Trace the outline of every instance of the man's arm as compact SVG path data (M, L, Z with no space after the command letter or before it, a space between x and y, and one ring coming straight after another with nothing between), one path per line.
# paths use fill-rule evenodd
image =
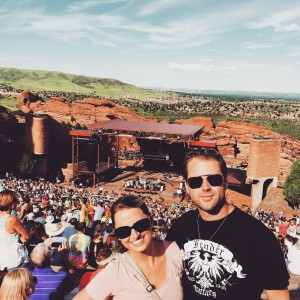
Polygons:
M289 292L286 288L286 290L266 290L267 300L290 300L290 297Z

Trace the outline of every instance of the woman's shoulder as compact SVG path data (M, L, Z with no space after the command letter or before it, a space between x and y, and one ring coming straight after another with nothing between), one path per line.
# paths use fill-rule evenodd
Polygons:
M164 241L166 240L162 241L162 243L165 249L166 249L166 253L171 254L171 255L175 253L180 253L180 250L176 242L174 241Z

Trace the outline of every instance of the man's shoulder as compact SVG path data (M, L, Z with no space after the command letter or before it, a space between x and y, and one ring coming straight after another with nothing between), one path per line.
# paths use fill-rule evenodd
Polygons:
M264 237L269 236L270 237L274 235L272 231L264 225L261 221L257 219L253 216L246 213L239 209L239 208L235 207L235 208L232 220L233 220L232 224L235 224L236 228L241 231L242 231L246 234L250 234L253 236L260 237L260 239ZM254 231L257 234L253 235Z
M188 223L192 221L196 218L197 218L198 214L198 210L194 209L196 210L190 210L184 213L179 217L176 219L175 219L174 223Z

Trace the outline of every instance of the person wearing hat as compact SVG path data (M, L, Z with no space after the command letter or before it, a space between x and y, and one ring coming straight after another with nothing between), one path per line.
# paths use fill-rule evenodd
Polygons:
M45 240L51 240L53 244L52 243L52 247L57 247L63 242L67 242L67 240L62 234L65 228L63 224L61 223L52 223L45 227L46 234L48 235L49 239Z
M45 223L46 222L44 225L45 229L46 230L48 226L49 226L53 223L55 219L53 215L52 215L50 210L49 212L48 210L47 215L45 219Z

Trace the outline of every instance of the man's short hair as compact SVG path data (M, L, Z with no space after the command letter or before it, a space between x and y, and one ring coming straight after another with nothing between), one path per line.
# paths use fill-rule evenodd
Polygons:
M82 232L82 231L86 229L86 223L84 222L79 222L81 223L77 223L75 226L75 227L77 230Z
M68 216L64 214L61 216L61 221L63 222L67 222L68 218Z
M227 167L225 162L222 156L216 149L207 147L200 147L196 149L192 149L186 154L185 159L183 165L183 174L182 174L185 180L186 180L188 175L187 172L187 167L189 162L194 158L201 158L205 160L214 160L219 162L220 164L221 171L224 178L225 180L227 177Z
M49 247L44 243L38 243L33 249L30 256L31 258L31 260L34 266L38 268L45 268L49 266L51 258L51 251Z
M78 220L76 218L72 218L69 223L74 226L78 223Z

